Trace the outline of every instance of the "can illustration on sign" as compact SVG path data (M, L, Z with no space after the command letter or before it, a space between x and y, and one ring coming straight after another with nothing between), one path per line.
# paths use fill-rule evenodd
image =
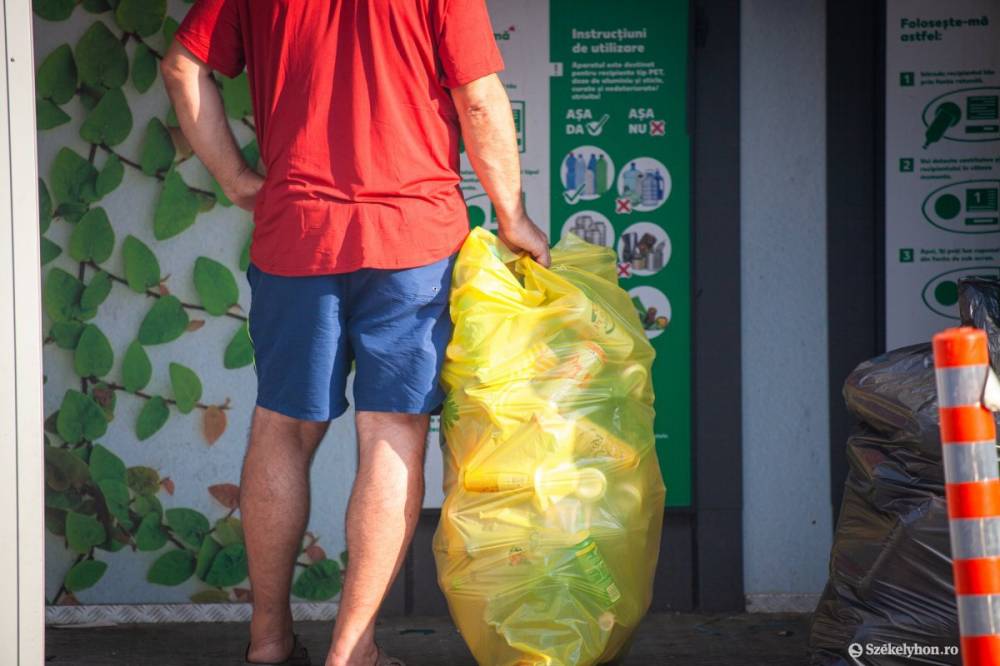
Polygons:
M590 243L607 247L614 247L615 237L613 226L606 216L596 211L586 210L576 214L567 220L562 229L561 238L564 238L571 233Z
M654 275L663 269L671 258L672 246L669 236L662 226L647 222L640 222L630 226L622 233L618 243L618 255L620 264L627 269L627 275L649 276Z

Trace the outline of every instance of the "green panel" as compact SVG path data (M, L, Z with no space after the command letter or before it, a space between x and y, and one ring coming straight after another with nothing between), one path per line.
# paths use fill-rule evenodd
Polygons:
M604 242L618 249L622 286L641 304L651 341L657 353L653 378L656 395L656 443L667 492L667 506L691 505L691 260L690 181L691 147L687 127L687 78L689 39L689 0L621 0L612 7L598 0L551 0L551 61L556 69L551 80L552 237L558 239L566 224L592 242Z

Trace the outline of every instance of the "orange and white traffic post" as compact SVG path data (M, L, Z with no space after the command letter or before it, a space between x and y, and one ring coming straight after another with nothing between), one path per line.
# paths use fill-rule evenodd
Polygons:
M954 580L959 616L963 666L995 666L1000 664L1000 475L996 445L996 429L992 412L983 403L988 381L992 383L986 335L982 330L965 327L948 329L934 336L933 344L940 418L940 426L952 549Z

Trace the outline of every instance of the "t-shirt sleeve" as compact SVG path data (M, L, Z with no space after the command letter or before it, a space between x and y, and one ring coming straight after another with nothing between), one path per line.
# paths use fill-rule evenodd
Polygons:
M504 63L496 42L485 0L444 0L440 20L438 54L443 70L443 84L451 89L504 69Z
M229 77L234 77L241 73L245 63L237 0L197 0L188 13L175 33L175 38L199 59L213 69Z

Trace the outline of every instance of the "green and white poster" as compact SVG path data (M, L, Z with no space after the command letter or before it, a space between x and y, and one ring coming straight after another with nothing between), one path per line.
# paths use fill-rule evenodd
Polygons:
M958 322L958 280L968 276L1000 277L1000 72L1000 4L995 0L888 0L886 46L886 341L888 349L928 340L934 333Z
M512 101L521 147L522 169L528 212L555 242L570 233L617 250L620 285L629 292L657 355L654 371L657 446L670 506L688 506L691 502L690 139L687 132L687 79L689 36L688 0L622 0L613 6L594 0L489 0L489 7L496 37L507 67L501 75ZM495 231L495 221L489 202L467 160L463 160L463 187L473 221ZM435 489L440 460L429 460L428 505L439 505L442 498Z

